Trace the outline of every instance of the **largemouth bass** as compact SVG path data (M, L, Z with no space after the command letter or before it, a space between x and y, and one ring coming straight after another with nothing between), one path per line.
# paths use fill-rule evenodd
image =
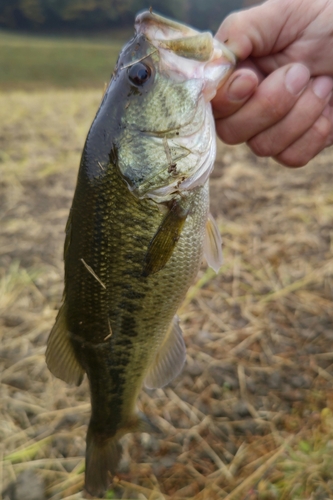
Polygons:
M121 456L120 439L125 433L150 430L149 422L136 411L136 400L143 384L150 388L162 387L179 374L185 361L185 346L176 312L199 269L204 251L208 263L217 271L221 260L221 242L217 228L209 213L209 192L208 179L215 160L215 131L210 102L219 86L235 65L235 57L209 33L201 33L191 28L148 12L138 15L135 22L136 34L122 50L111 80L87 137L83 152L73 201L67 225L64 251L65 279L63 302L48 340L46 359L50 371L62 380L79 385L86 373L89 379L92 410L87 436L85 488L91 495L101 496L108 487L110 474L114 474Z

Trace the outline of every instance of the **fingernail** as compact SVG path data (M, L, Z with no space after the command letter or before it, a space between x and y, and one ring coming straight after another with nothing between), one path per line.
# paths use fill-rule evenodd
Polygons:
M333 86L333 82L332 78L324 76L323 76L316 78L313 83L313 91L318 98L322 99L326 99L330 94L332 90Z
M287 89L291 94L296 95L300 94L304 89L308 83L310 79L310 73L307 67L299 63L295 63L287 72L285 78L285 85Z
M229 86L228 92L228 96L231 100L236 101L240 101L252 94L256 86L255 79L247 75L239 75L233 80Z

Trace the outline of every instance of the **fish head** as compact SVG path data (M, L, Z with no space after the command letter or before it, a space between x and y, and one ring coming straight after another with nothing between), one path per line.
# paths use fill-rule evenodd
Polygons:
M114 144L117 155L117 164L120 172L133 194L140 198L148 197L158 202L166 202L177 194L205 183L213 166L215 157L215 129L210 102L235 65L235 56L208 32L200 32L190 27L147 11L138 15L135 22L136 33L134 38L127 44L121 53L117 65L114 78L122 92L122 110L119 114L119 132Z
M236 63L235 55L223 44L214 38L210 32L201 32L186 25L161 16L150 11L145 11L136 17L135 25L136 33L143 33L146 37L159 52L159 72L163 74L170 80L176 83L192 80L200 80L202 93L206 102L210 102L228 74L232 71Z

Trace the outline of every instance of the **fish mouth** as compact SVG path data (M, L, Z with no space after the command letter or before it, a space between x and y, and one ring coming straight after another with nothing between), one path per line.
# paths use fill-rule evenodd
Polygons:
M150 11L146 11L136 16L135 26L138 33L144 33L147 37L161 48L167 49L182 57L199 61L207 61L211 58L214 49L212 41L212 36L210 32L200 32L190 27L164 17L158 15Z
M198 78L204 81L203 89L206 102L210 101L214 96L217 90L221 86L225 79L234 68L236 64L236 57L226 46L214 38L210 32L200 32L188 26L149 11L145 11L136 16L135 27L137 34L142 33L159 51L161 55L161 69L166 71L179 81L194 78Z

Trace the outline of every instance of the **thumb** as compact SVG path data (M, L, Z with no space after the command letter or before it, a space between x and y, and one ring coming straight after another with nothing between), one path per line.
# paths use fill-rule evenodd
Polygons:
M269 0L261 5L245 10L233 13L226 18L222 23L215 36L219 40L227 45L229 49L233 52L239 60L243 60L250 56L256 57L260 57L268 55L279 50L277 43L281 34L293 12L298 11L297 7L301 0L295 0L291 3L290 0ZM284 36L284 43L287 41ZM290 39L287 43L291 43Z

